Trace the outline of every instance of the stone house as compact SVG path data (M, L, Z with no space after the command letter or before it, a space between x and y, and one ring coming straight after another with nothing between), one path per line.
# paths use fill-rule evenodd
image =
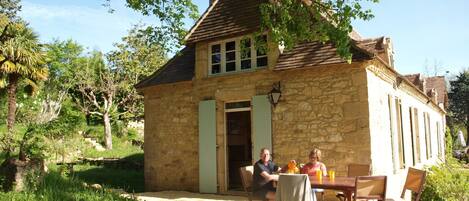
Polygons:
M408 167L421 167L426 164L433 164L444 157L444 143L445 111L434 98L396 71L393 66L393 53L391 39L384 37L365 39L355 32L349 34L354 43L352 64L348 64L339 57L333 45L314 42L306 42L299 44L292 49L281 52L278 45L270 41L268 34L255 39L252 34L260 28L259 0L215 0L187 35L186 46L158 71L135 86L144 95L145 113L145 186L147 191L174 190L183 190L207 193L225 193L240 188L238 167L251 164L259 158L260 147L269 147L277 164L285 164L292 159L305 163L310 149L319 147L323 153L323 161L329 169L335 169L338 175L345 175L347 165L351 163L371 164L373 175L388 175L388 197L399 197ZM277 102L268 97L279 93L281 97Z

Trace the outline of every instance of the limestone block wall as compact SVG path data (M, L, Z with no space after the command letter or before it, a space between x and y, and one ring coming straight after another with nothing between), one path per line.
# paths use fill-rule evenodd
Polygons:
M144 157L145 191L174 190L183 190L198 191L198 144L197 121L197 106L192 94L192 83L188 82L174 84L162 85L149 88L145 90L145 136Z
M347 163L370 163L370 144L368 118L366 73L359 63L352 65L344 65L321 67L316 67L309 70L299 70L283 71L282 76L282 96L278 105L273 110L273 146L275 160L282 164L287 163L290 159L295 159L301 163L308 163L308 154L312 148L317 147L323 151L323 161L329 169L335 169L338 175L345 175Z
M442 153L441 157L444 158L444 112L437 105L432 102L428 102L428 98L418 93L416 89L407 83L398 81L396 74L391 71L384 66L376 62L368 64L367 73L370 114L370 124L371 146L372 169L374 175L388 175L388 186L393 187L388 189L387 196L391 198L396 198L400 196L402 188L407 172L408 167L422 168L425 165L435 164L438 159L437 147L439 145ZM402 121L404 144L405 168L401 169L398 164L399 160L398 156L397 127L395 118L396 114L394 102L391 104L394 122L391 126L388 97L389 95L400 98L402 107ZM417 108L418 123L416 122L419 132L420 138L413 144L419 143L420 151L420 162L414 165L413 162L411 128L409 107ZM425 129L424 124L423 112L427 112L430 117L430 126L432 154L427 161L426 156ZM440 125L440 136L438 133L436 124L438 121ZM394 136L391 138L391 129L394 129Z
M292 158L306 164L309 152L314 146L323 150L323 162L330 168L337 170L337 175L345 175L347 163L371 163L371 148L370 144L366 71L363 64L335 65L283 71L274 71L267 69L236 74L204 77L187 82L150 87L144 90L145 102L145 182L147 191L164 190L179 190L198 191L198 127L197 123L198 103L203 100L217 100L217 114L217 169L219 192L226 191L226 168L225 118L224 103L229 102L251 100L253 96L267 94L272 88L273 83L281 81L282 96L277 106L272 109L272 136L274 160L283 166Z

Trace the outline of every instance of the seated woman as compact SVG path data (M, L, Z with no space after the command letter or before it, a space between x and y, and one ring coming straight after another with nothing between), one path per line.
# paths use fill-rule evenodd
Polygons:
M266 148L262 148L260 154L261 159L254 164L253 181L253 194L258 197L270 200L275 200L275 194L276 190L273 185L273 181L278 181L278 175L272 175L273 173L282 170L275 163L270 160L270 151Z
M310 162L304 165L301 169L301 174L307 174L310 176L314 176L316 175L316 171L321 170L323 175L323 176L327 176L327 170L325 165L321 162L320 163L321 155L321 151L318 149L314 148L309 154L309 158Z
M309 158L310 162L304 165L300 170L301 174L307 174L310 176L314 176L316 175L316 171L320 170L322 172L323 176L327 176L327 170L325 165L321 162L320 163L321 156L321 152L319 149L315 148L309 153ZM313 189L312 188L313 192L323 193L325 191L322 189Z

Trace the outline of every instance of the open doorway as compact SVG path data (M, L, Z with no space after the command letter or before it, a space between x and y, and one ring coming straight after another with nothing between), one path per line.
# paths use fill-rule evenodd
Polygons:
M243 101L245 102L228 103L225 105L226 119L226 131L227 147L228 183L228 190L242 190L242 185L239 170L239 168L243 166L252 165L252 153L251 130L251 116L250 101Z

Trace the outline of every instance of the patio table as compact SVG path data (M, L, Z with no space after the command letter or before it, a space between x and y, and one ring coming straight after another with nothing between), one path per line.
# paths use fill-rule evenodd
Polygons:
M332 181L329 177L325 176L320 180L315 176L309 176L310 181L312 189L313 188L327 189L343 191L346 198L346 200L351 201L352 199L352 195L355 190L355 177L335 177Z

